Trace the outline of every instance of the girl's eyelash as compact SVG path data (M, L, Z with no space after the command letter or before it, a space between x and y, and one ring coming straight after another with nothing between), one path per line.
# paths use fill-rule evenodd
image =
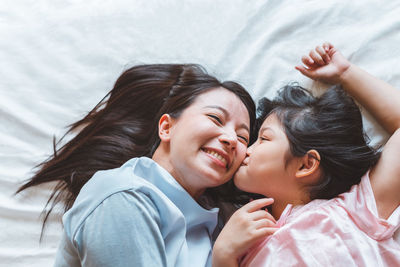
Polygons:
M267 141L270 140L264 137L260 136L259 139L263 141Z

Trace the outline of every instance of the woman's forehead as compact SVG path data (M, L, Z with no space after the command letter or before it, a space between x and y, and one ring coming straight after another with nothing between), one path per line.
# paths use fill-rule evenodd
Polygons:
M193 104L197 104L203 107L209 106L212 107L212 106L221 108L230 113L238 109L244 113L248 115L248 111L245 105L241 99L234 93L222 87L220 87L213 89L209 90L199 95L195 100Z
M187 108L200 111L207 110L214 110L223 114L226 118L239 120L249 125L250 121L249 112L245 105L242 101L237 95L230 91L224 88L220 87L218 88L212 89L201 94L196 98L192 105Z

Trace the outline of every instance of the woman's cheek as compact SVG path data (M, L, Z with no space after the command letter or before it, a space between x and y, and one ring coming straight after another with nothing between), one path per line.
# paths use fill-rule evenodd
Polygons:
M244 160L246 156L247 146L243 145L242 145L239 150L238 157L240 161L240 163Z

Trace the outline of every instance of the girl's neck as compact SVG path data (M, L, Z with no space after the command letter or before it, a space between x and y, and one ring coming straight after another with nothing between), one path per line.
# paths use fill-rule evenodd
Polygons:
M285 208L286 208L287 204L279 204L275 202L274 203L271 207L271 215L277 220L279 219L281 215Z
M272 206L271 207L271 215L277 220L280 218L283 212L287 206L288 205L290 204L294 206L303 205L304 205L310 202L310 200L308 196L306 197L293 198L289 200L282 200L274 199L274 202Z

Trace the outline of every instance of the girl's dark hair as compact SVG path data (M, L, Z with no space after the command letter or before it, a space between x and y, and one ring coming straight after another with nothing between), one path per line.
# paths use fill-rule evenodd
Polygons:
M18 189L17 193L30 187L45 183L54 181L58 182L48 200L45 209L50 205L49 211L44 212L43 229L50 214L57 203L62 203L64 207L64 212L71 208L82 187L97 171L119 167L129 159L142 156L151 157L160 142L158 135L158 121L162 114L166 113L175 118L179 117L182 111L190 105L200 94L217 87L222 87L232 92L239 97L246 107L249 113L251 128L255 120L255 105L251 97L245 89L237 83L229 81L221 82L207 73L201 66L193 64L155 64L135 66L123 72L116 82L113 88L84 118L72 124L67 132L58 143L68 134L80 130L76 136L64 145L58 148L54 144L54 154L45 161L37 166L38 170L36 174ZM220 192L225 192L221 196L228 195L223 186L207 190L207 194L216 201L220 198Z
M258 129L266 117L272 114L276 114L283 127L289 142L291 154L296 157L304 156L309 150L314 149L318 151L321 157L320 163L322 174L319 183L308 188L311 199L329 199L349 190L351 186L360 182L362 176L378 161L380 154L377 150L368 145L368 138L363 130L362 116L360 110L351 97L342 89L338 87L331 88L319 97L315 97L307 90L297 85L287 85L279 91L278 95L273 101L263 98L260 102L257 111L259 115L257 122Z

